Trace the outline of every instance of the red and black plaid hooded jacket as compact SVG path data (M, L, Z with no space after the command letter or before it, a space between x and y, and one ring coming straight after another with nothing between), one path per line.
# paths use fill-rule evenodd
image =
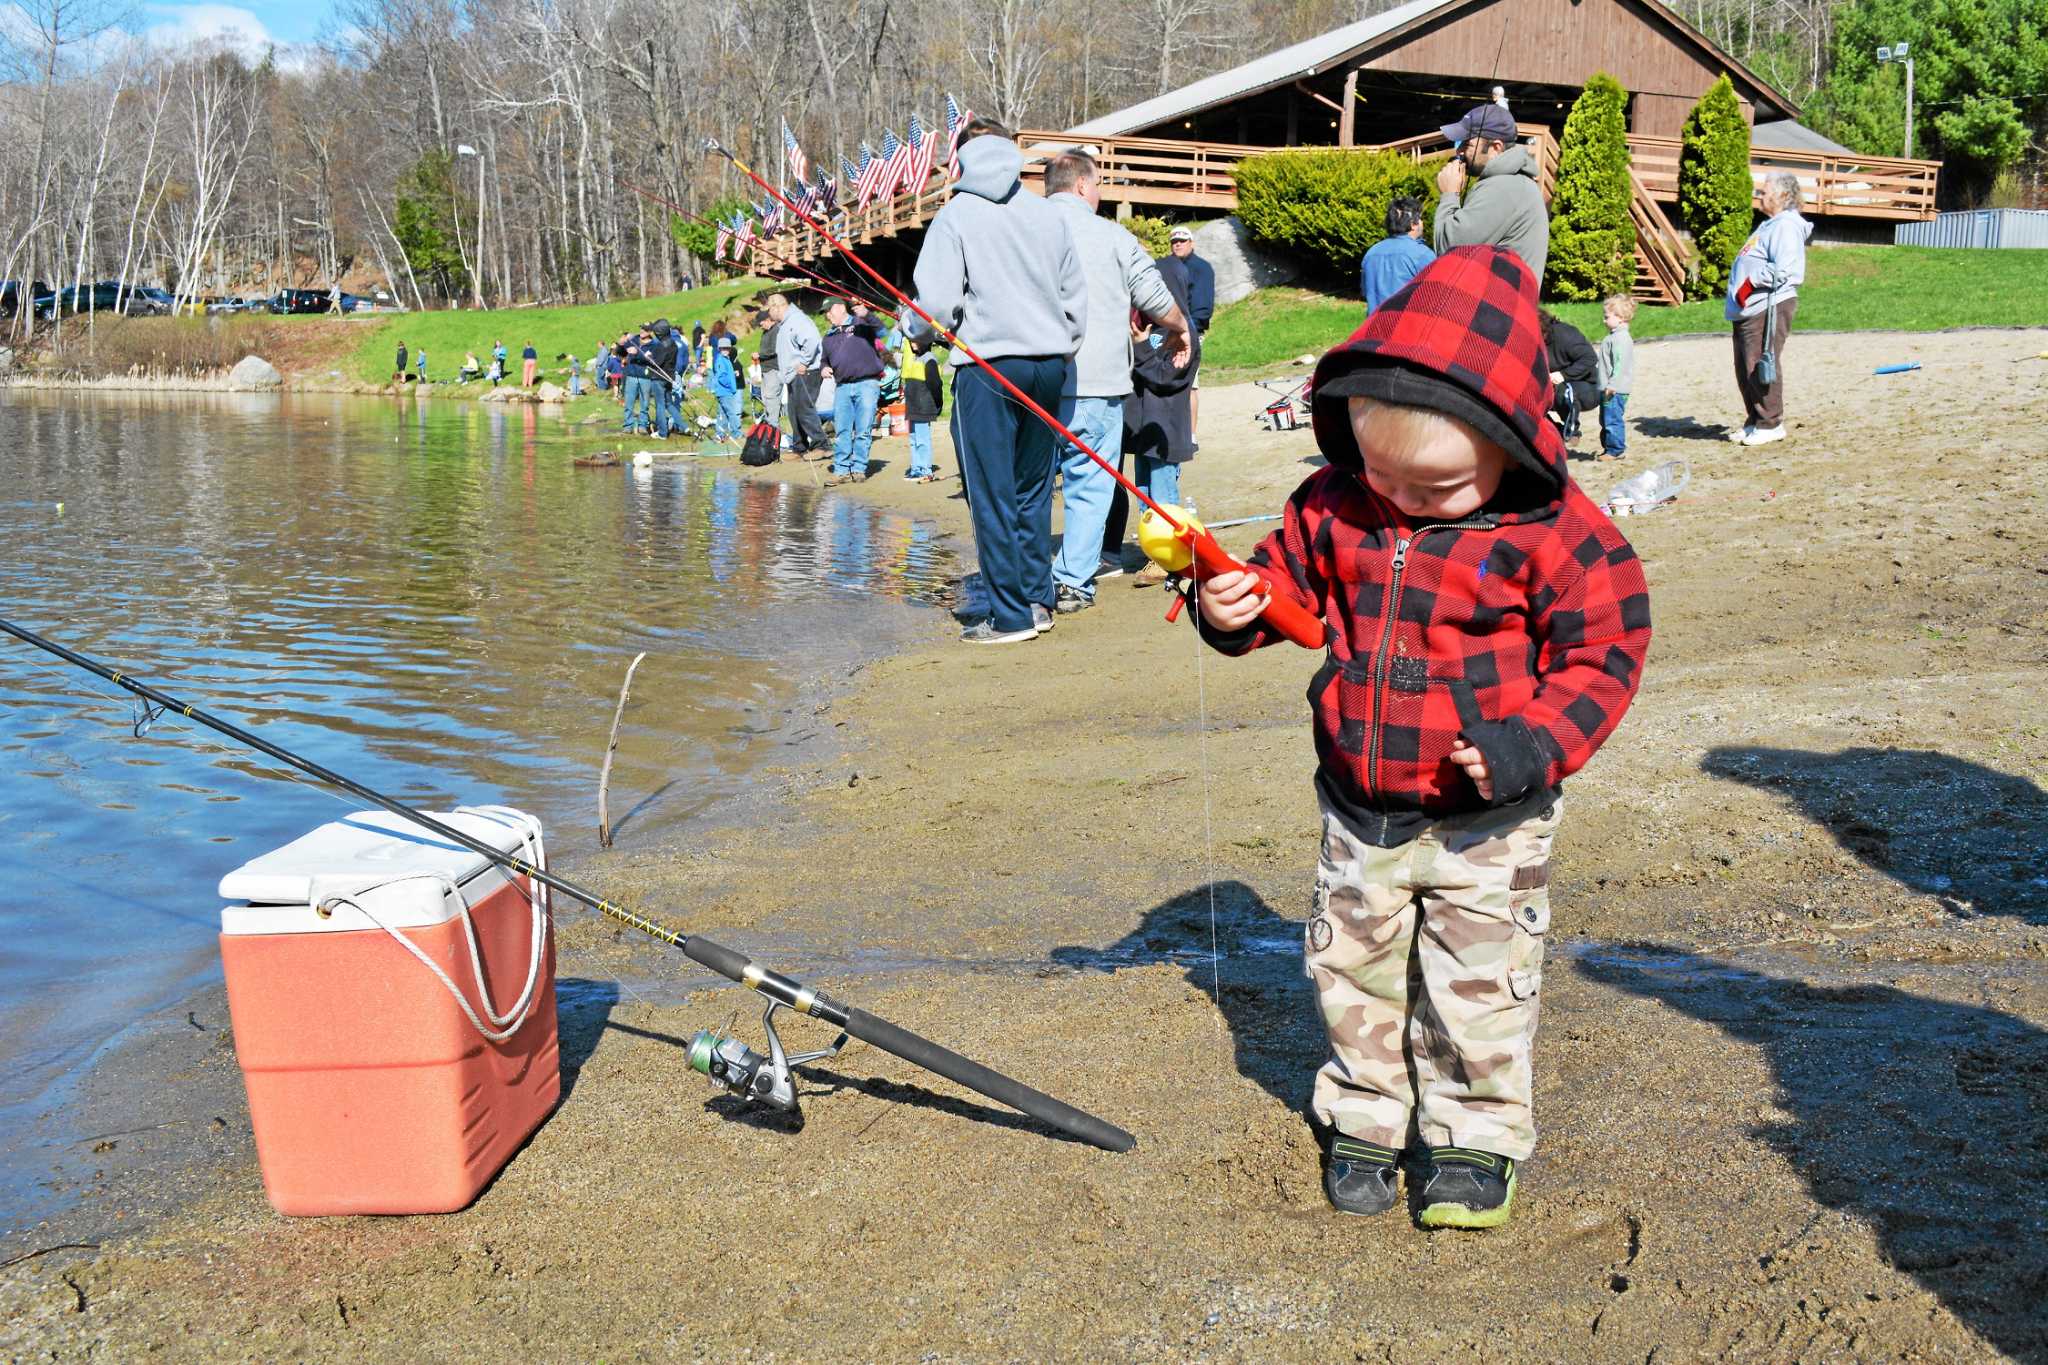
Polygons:
M1533 279L1519 257L1498 248L1468 247L1448 251L1376 311L1351 339L1325 355L1315 374L1312 426L1327 464L1291 495L1281 527L1250 556L1253 568L1328 622L1329 657L1310 683L1321 793L1361 838L1384 847L1408 841L1431 819L1488 805L1449 755L1461 735L1482 752L1492 773L1495 807L1548 800L1613 731L1636 691L1651 635L1646 579L1628 542L1568 475L1565 446L1546 416L1550 391ZM1510 467L1498 493L1482 509L1456 522L1412 524L1367 486L1347 405L1354 392L1430 408L1464 419L1509 452ZM1239 654L1281 638L1256 623L1230 636L1202 628L1217 649Z

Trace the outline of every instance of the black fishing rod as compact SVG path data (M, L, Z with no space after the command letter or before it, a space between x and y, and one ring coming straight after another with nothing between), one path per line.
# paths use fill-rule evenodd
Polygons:
M385 810L681 951L694 961L766 997L771 1058L762 1058L734 1040L701 1033L689 1050L690 1064L727 1088L787 1108L795 1107L787 1067L830 1054L837 1049L787 1058L773 1030L774 1011L784 1007L844 1030L844 1034L868 1043L1104 1150L1124 1153L1137 1145L1132 1134L867 1012L835 1000L798 981L755 964L744 955L700 936L675 931L389 797L110 667L0 617L0 631L113 683L141 699L145 707L139 734L156 715L168 713L191 720Z

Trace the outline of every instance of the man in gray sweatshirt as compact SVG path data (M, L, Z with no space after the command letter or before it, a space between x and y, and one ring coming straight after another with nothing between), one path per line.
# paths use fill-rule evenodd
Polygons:
M1434 246L1439 254L1456 246L1489 245L1511 249L1527 263L1540 284L1545 269L1549 236L1549 213L1540 187L1536 158L1518 142L1519 130L1507 110L1494 103L1476 106L1459 123L1443 127L1443 134L1460 152L1442 168L1437 179L1440 196L1434 219Z
M815 323L783 294L775 293L768 298L767 310L776 332L777 367L783 377L791 427L789 451L801 455L824 448L823 428L815 409L822 361L821 338Z
M1001 127L977 118L966 127L958 152L961 171L954 195L928 226L914 275L919 305L1040 406L1052 412L1070 389L1074 355L1082 343L1087 319L1086 281L1066 213L1021 186L1022 153ZM972 514L982 580L991 603L991 617L965 629L961 639L973 643L1019 643L1051 628L1055 595L1051 569L1050 497L1056 437L1042 422L1016 403L990 375L955 347L950 361L955 368L952 433ZM930 332L919 318L908 323L913 336Z
M1066 427L1113 465L1121 459L1124 400L1132 391L1131 315L1133 307L1158 324L1171 351L1185 351L1188 325L1145 247L1124 227L1099 215L1100 187L1096 163L1086 152L1068 151L1048 162L1044 183L1049 202L1065 212L1087 280L1087 324L1070 393L1063 397L1059 415ZM1073 444L1065 443L1060 456L1064 514L1062 547L1053 564L1058 612L1074 612L1093 605L1105 524L1117 488L1110 474Z

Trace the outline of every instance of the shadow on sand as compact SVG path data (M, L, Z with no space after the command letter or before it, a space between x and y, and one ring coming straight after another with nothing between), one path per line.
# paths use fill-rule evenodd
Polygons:
M1956 914L2009 916L2030 924L2048 924L2048 796L2031 781L1931 750L1857 747L1835 753L1747 746L1725 746L1709 750L1701 765L1709 775L1784 794L1808 819L1826 829L1841 848L1915 892L1940 897Z
M1325 1059L1325 1038L1301 964L1303 922L1280 915L1252 888L1235 880L1216 883L1214 933L1218 959L1211 956L1210 894L1206 886L1174 897L1147 911L1136 928L1110 947L1065 946L1052 950L1051 960L1081 970L1112 971L1122 967L1168 963L1180 968L1189 986L1206 996L1214 994L1232 1038L1236 1069L1295 1112L1306 1114L1314 1073Z
M1663 1003L1764 1051L1789 1119L1751 1130L1799 1171L1817 1201L1867 1222L1892 1263L1911 1276L1973 1330L2015 1358L2048 1361L2048 1032L1993 1009L1927 999L1879 985L1813 986L1730 966L1682 949L1611 948L1580 956L1576 970L1594 981Z

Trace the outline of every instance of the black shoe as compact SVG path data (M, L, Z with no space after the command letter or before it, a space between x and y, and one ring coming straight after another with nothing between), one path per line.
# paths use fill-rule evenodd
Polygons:
M1056 588L1056 613L1069 614L1088 609L1094 605L1093 597L1065 584L1059 584Z
M1477 1229L1501 1226L1508 1221L1516 1183L1517 1163L1509 1158L1475 1149L1446 1146L1429 1149L1429 1175L1423 1187L1420 1223L1425 1228L1443 1227Z
M1097 580L1122 576L1127 572L1120 556L1104 556L1099 563L1096 575Z
M1360 1216L1377 1215L1393 1208L1398 1198L1398 1152L1390 1148L1332 1133L1325 1154L1324 1189L1330 1202L1339 1212Z

